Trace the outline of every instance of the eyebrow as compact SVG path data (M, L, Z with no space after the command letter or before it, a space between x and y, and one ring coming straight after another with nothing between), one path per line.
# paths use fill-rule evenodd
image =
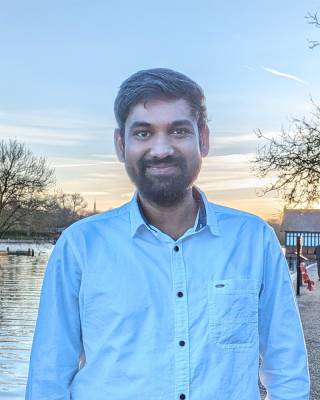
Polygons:
M182 125L187 126L191 128L193 128L193 126L190 120L185 119L183 120L177 120L172 122L171 127L182 126Z
M149 128L152 127L152 124L149 123L144 121L135 121L130 127L129 129L130 131L138 127L145 127Z
M172 122L169 126L172 128L179 126L183 126L181 125L187 126L191 128L193 128L193 126L190 120L184 119L180 120L176 120ZM149 128L153 127L151 126L153 125L145 121L136 121L130 126L129 130L131 131L136 128L138 127L140 128L142 127Z

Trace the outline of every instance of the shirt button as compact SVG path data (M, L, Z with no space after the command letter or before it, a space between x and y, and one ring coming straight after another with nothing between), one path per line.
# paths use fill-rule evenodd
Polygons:
M174 251L177 252L179 251L179 246L176 245L174 248Z
M183 292L179 291L177 294L178 297L183 297Z
M179 340L179 344L182 348L185 344L185 341L181 340L180 342Z
M179 398L182 400L183 400L187 397L183 394L180 394Z

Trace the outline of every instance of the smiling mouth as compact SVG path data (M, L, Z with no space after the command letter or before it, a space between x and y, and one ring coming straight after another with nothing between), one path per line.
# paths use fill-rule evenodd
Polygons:
M165 174L175 172L177 168L177 165L175 164L159 164L157 165L151 165L146 167L146 169L148 172L160 174Z

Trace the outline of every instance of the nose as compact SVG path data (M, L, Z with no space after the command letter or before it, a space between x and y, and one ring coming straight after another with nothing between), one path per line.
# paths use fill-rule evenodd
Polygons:
M149 156L153 158L157 158L161 159L174 154L174 149L170 140L166 134L158 134L160 135L155 135L155 136L152 141L151 146L149 153Z

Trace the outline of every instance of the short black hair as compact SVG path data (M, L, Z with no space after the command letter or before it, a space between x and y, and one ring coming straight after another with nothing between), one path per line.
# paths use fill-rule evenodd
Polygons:
M114 112L122 136L124 137L124 129L126 120L132 107L141 102L145 104L148 100L165 98L178 99L183 99L187 101L193 114L197 119L198 130L204 128L207 122L207 115L204 92L198 84L182 73L166 68L153 68L155 69L142 70L137 72L125 80L121 85L114 103Z

